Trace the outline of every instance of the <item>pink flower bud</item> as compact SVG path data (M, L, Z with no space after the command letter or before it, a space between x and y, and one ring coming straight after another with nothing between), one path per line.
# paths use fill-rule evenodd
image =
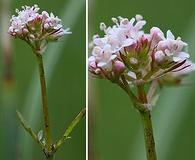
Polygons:
M125 66L123 62L117 60L117 61L114 62L113 67L114 73L117 75L121 75L119 74L123 73L124 69L125 71Z

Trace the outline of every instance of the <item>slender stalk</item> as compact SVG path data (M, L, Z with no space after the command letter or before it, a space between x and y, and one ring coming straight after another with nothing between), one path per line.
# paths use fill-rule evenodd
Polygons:
M153 130L151 118L150 110L146 111L139 111L141 117L144 130L145 149L146 149L147 160L157 160L157 157L155 147L155 143L153 134ZM139 87L138 85L138 96L141 102L145 104L146 102L147 104L147 97L144 90L144 85L140 85Z
M18 118L21 124L26 131L27 132L28 132L33 139L43 148L43 147L38 138L34 131L33 131L31 127L30 129L30 127L26 122L19 111L16 111Z
M56 151L59 147L60 148L61 145L69 138L71 137L69 137L73 130L75 128L85 115L86 113L86 108L85 108L80 111L80 112L71 123L65 131L63 135L60 140L56 143L55 148Z
M157 157L155 149L155 143L153 133L153 131L151 117L150 111L146 112L140 112L140 113L142 120L144 131L145 146L146 150L147 160L157 160Z
M49 151L51 150L52 140L51 141L50 126L49 121L48 104L47 98L46 85L45 76L43 62L42 55L38 54L36 54L38 64L39 68L39 72L41 87L42 101L42 105L44 120L45 137L46 143L46 147L48 150Z

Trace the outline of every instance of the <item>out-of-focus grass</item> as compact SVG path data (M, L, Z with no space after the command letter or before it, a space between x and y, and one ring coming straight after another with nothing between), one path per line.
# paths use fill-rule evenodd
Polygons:
M52 129L52 134L55 140L62 136L65 129L81 109L85 107L85 0L78 1L74 0L60 0L52 1L48 0L46 4L45 0L40 1L36 0L32 1L23 1L25 0L17 1L13 0L11 13L14 13L15 8L19 8L23 5L29 5L38 4L41 10L47 10L48 12L52 12L60 17L65 27L71 27L72 34L67 36L59 42L50 44L44 56L44 60L46 68L46 73L48 90L49 106L50 118ZM39 82L36 64L36 60L30 48L25 43L20 40L13 40L14 48L13 52L14 56L14 71L16 83L17 103L11 110L19 109L22 113L25 119L27 120L34 130L38 132L43 127L42 123L43 119L41 115L41 107ZM83 120L75 130L72 135L72 139L68 140L56 155L56 159L85 159L85 120ZM40 150L40 149L26 132L22 128L14 115L12 115L14 120L19 128L18 138L14 136L18 133L12 133L13 138L17 139L17 143L10 147L16 147L17 157L13 157L16 159L43 159L43 155ZM6 140L6 145L12 145L12 138ZM4 154L0 154L0 159L5 159ZM0 144L0 148L5 148L1 142ZM6 124L1 121L6 129ZM4 111L0 111L7 112L9 114L8 110ZM75 150L77 150L77 154L75 154Z
M7 34L7 29L9 25L10 8L11 0L1 0L0 3L0 27L1 25L0 33L1 37L0 37L1 55L1 65L0 70L1 74L0 89L0 104L1 108L0 117L0 123L1 129L0 138L2 146L4 146L5 147L1 148L0 155L6 159L14 159L16 155L16 140L17 134L16 136L17 128L15 118L15 109L17 101L16 98L16 94L15 89L13 72L12 63L12 48L10 38ZM12 134L15 133L14 135ZM8 141L9 138L9 143Z
M95 152L93 158L95 160L111 160L119 159L128 160L142 160L146 159L145 156L143 133L139 115L131 106L131 104L127 96L116 86L104 80L96 80L92 78L91 80L93 85L90 87L92 99L99 99L89 107L93 107L94 123L94 128L92 137L94 150ZM194 109L194 101L193 97L195 93L195 73L193 75L187 78L192 84L190 85L179 87L164 88L162 92L158 103L152 114L153 119L156 143L159 160L173 160L194 159L195 157L193 151L195 144L193 140L193 136L195 133L195 128L193 124L195 114ZM152 0L146 1L133 1L135 0L113 1L114 2L99 0L91 0L90 19L89 18L91 34L99 33L99 23L103 21L107 24L111 24L110 17L122 16L130 18L136 14L142 14L147 21L146 30L153 26L158 26L164 31L171 29L175 35L180 36L189 44L189 51L193 60L195 61L194 50L195 36L194 27L194 14L193 5L195 4L193 0L183 1L167 1L156 1Z

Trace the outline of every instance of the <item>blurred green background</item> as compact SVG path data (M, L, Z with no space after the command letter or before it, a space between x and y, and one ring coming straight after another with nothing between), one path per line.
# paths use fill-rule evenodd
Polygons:
M35 57L32 53L31 49L22 41L18 39L11 39L11 44L9 45L6 22L11 18L11 14L15 14L15 8L19 8L23 5L29 5L38 4L42 11L45 10L59 16L62 20L64 27L71 27L72 34L66 36L57 43L53 43L49 45L45 54L44 59L48 89L49 109L53 140L56 140L61 137L64 131L69 124L75 117L81 109L85 107L85 59L85 0L31 0L25 1L27 0L0 0L0 20L1 18L0 27L1 46L0 51L0 73L1 77L0 86L0 159L13 160L26 160L45 159L39 147L23 129L16 117L15 110L18 109L26 120L32 127L37 132L42 129L43 121L40 97L40 87L37 70ZM56 160L63 159L76 160L74 159L85 160L85 119L83 119L79 125L75 129L71 137L56 154ZM10 55L11 52L12 65L10 68Z
M105 80L96 79L89 76L89 92L90 112L89 133L90 137L89 142L90 149L89 154L91 160L146 160L145 156L143 132L139 115L132 107L131 103L126 94L118 87ZM108 25L112 25L111 18L119 16L131 18L137 14L142 14L147 21L145 28L147 32L152 26L158 26L164 31L171 29L176 36L181 36L183 40L189 44L189 51L191 54L191 59L195 61L195 0L165 0L161 1L153 0L123 0L117 1L107 0L90 0L89 7L89 30L90 28L89 40L92 40L92 34L101 33L99 29L99 23L103 21ZM157 104L152 113L157 151L159 160L190 160L195 159L195 137L194 139L195 131L195 73L194 73L186 79L190 80L191 84L187 86L164 88Z

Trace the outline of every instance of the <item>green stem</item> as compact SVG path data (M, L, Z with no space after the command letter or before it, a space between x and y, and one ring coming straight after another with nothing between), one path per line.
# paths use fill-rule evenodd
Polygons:
M153 134L153 130L151 118L150 110L146 110L148 111L139 111L141 117L144 130L145 149L146 149L147 160L157 160L157 157L155 147L155 143ZM147 104L148 102L147 97L144 90L144 85L139 85L138 87L137 85L138 91L138 95L139 99L143 104Z
M30 135L42 148L43 150L43 147L39 140L38 139L37 135L36 135L32 129L31 127L30 129L30 127L26 122L19 111L16 111L18 118L21 124L26 131L26 133L27 131Z
M54 158L55 160L54 155L51 156L46 159L49 160L54 160Z
M60 147L69 137L73 130L82 119L85 115L86 113L86 108L85 108L83 109L82 109L78 115L76 117L71 123L67 129L65 131L63 135L59 141L55 144L55 151L57 151Z
M157 157L155 149L155 143L153 134L153 130L152 126L151 117L150 111L146 112L140 112L140 113L142 120L144 131L145 146L146 150L147 160L157 160Z
M46 89L46 85L44 69L42 55L38 54L36 54L38 64L39 68L39 72L41 88L42 100L42 106L44 118L44 125L45 133L46 147L49 152L51 149L52 142L51 138L50 129L49 118L48 107L47 94Z

